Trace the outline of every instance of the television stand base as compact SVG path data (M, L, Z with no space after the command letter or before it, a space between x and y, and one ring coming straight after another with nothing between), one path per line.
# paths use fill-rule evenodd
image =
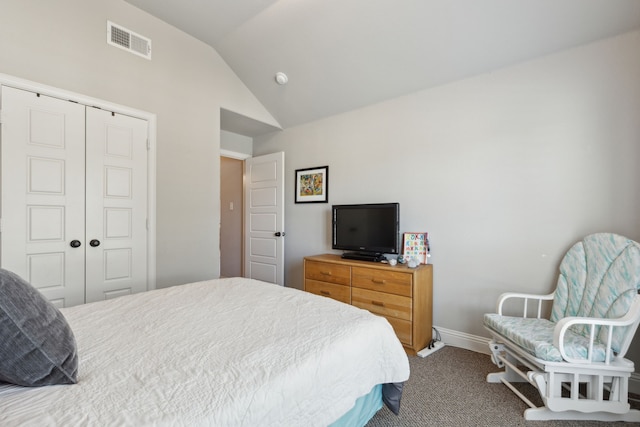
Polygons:
M341 257L344 259L348 259L365 261L376 262L380 262L386 259L383 254L378 253L376 254L368 253L350 252L346 252L348 253L343 253Z

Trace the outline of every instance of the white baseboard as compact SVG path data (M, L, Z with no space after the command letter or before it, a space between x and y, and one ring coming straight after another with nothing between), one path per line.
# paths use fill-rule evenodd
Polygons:
M440 334L442 341L448 346L458 347L461 348L484 354L491 354L489 347L489 343L490 339L485 337L477 336L436 326L434 326ZM635 372L631 374L629 382L629 392L640 395L640 372Z
M477 336L457 331L435 326L441 337L443 342L447 345L462 348L484 354L490 354L489 343L490 339L489 338Z

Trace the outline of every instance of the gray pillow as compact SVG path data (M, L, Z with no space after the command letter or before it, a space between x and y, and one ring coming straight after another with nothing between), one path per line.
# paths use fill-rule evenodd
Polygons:
M25 386L38 386L58 384L73 384L77 382L78 359L75 338L66 320L58 309L42 296L40 292L14 273L0 268L0 381Z

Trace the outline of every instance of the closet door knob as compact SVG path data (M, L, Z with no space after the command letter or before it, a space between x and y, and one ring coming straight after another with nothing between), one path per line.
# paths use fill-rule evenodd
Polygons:
M100 245L100 241L96 239L94 239L90 241L90 246L92 247L96 247Z
M73 248L76 248L81 246L81 242L78 240L73 240L70 242L70 246Z

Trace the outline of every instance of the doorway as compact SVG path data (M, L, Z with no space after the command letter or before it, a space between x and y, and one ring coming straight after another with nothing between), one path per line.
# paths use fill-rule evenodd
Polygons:
M220 239L220 277L241 277L243 273L242 269L243 261L243 160L221 156L220 160L221 186Z
M220 191L221 195L220 214L220 276L225 277L231 277L244 276L249 273L245 266L245 253L247 249L245 241L245 213L246 203L244 197L244 172L245 160L252 157L253 149L253 137L282 129L276 123L272 124L256 120L221 107L220 112Z

